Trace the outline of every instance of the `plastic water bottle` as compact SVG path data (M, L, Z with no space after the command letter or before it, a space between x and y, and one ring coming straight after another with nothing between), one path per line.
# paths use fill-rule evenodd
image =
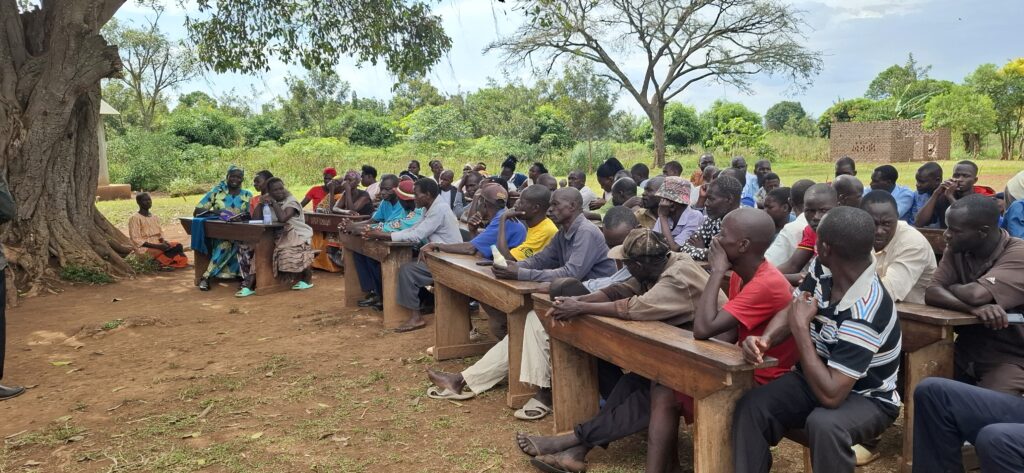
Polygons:
M497 248L496 245L491 245L493 265L499 268L504 269L508 268L507 261Z
M263 224L268 225L272 223L271 213L272 211L269 203L263 203L262 218Z

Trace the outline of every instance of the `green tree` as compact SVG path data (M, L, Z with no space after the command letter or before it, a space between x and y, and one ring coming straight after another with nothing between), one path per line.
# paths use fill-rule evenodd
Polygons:
M240 120L240 130L244 143L248 146L256 146L265 141L273 141L280 142L284 134L284 130L271 114L261 114L243 118Z
M770 107L766 112L764 120L764 125L768 130L779 131L783 130L786 123L793 119L798 121L806 117L806 113L803 108L800 102L790 101L781 101Z
M550 85L548 98L563 112L574 139L580 141L586 141L591 151L593 141L606 136L611 126L611 114L617 94L612 90L610 81L606 78L596 75L590 62L573 62L566 66L561 77Z
M399 82L394 87L394 95L390 102L390 109L393 116L399 119L408 115L417 109L426 106L436 106L445 104L447 99L427 80L421 77L413 77Z
M820 136L820 131L817 122L810 117L805 116L800 118L794 117L789 118L783 126L782 132L791 135L811 138Z
M706 143L707 148L719 149L729 153L734 151L739 148L751 148L760 143L765 135L765 130L759 123L751 121L741 117L735 117L728 122L717 127L713 131L713 135Z
M436 143L442 141L456 141L472 137L472 130L469 124L464 119L460 111L453 106L447 104L439 106L426 106L418 109L403 119L401 123L407 131L407 137L410 141L420 143Z
M924 126L931 129L945 127L963 135L965 149L977 157L980 151L981 137L995 130L996 126L997 115L993 102L988 96L981 94L966 86L957 86L947 93L934 98L928 104Z
M803 22L796 8L773 0L706 0L699 2L684 0L516 0L513 4L527 15L526 22L512 34L488 45L487 51L500 50L507 64L544 64L548 72L560 59L573 58L591 62L602 67L601 74L627 91L648 115L653 129L656 167L663 165L665 156L665 107L670 100L693 84L709 79L727 83L748 92L750 77L759 73L781 74L798 83L807 83L821 68L820 54L801 45ZM641 74L632 74L630 61L638 48L647 60Z
M168 117L166 121L166 129L168 133L181 137L185 143L193 143L227 148L236 145L239 140L238 127L234 118L217 108L200 106L191 108L178 107Z
M530 140L530 144L538 144L545 151L573 146L574 141L569 124L571 120L568 114L552 105L545 104L538 107L534 112L535 130Z
M670 102L665 109L665 138L666 144L680 148L687 148L699 143L704 133L695 108L676 102Z
M854 121L875 103L868 98L858 98L848 100L840 100L836 102L821 115L818 120L818 127L822 137L830 137L831 126L833 122L847 122Z
M0 160L6 164L5 175L18 206L18 216L1 233L5 248L22 256L10 261L11 274L20 291L8 293L35 295L56 279L57 269L70 263L97 266L118 275L132 272L121 256L132 251L131 241L100 214L94 206L99 163L98 133L101 79L119 77L125 66L116 47L111 45L101 31L127 0L24 1L2 0L0 4ZM425 73L450 49L451 40L443 31L440 17L431 12L430 5L418 0L339 0L315 5L299 0L198 0L197 7L189 10L187 24L194 49L201 62L219 71L253 72L267 69L273 57L314 68L330 69L344 58L353 57L360 63L383 63L390 72L400 76ZM75 170L64 179L39 180L54 170Z
M476 137L492 136L516 139L525 142L529 141L534 131L533 111L543 102L537 89L518 84L499 85L493 79L489 79L487 86L467 95L465 99L464 109Z
M119 79L131 92L131 97L134 105L131 109L139 114L139 126L150 131L153 127L158 113L166 110L167 92L196 76L199 72L192 50L179 41L171 41L160 29L158 24L164 8L154 5L155 18L147 20L147 24L139 29L112 19L104 28L103 35L112 43L118 46L123 67L123 74Z
M864 97L874 100L880 100L901 95L912 83L926 79L931 66L919 66L911 53L904 65L893 65L879 73L871 82Z
M193 91L179 96L177 107L184 107L189 108L199 106L205 106L215 108L218 106L217 100L203 91Z
M616 142L624 143L644 140L638 138L633 132L645 122L650 129L649 122L645 117L637 116L625 111L620 110L612 113L610 118L611 124L609 132L609 137Z
M719 99L714 102L708 110L704 111L701 115L701 120L705 135L705 139L709 139L717 129L724 129L734 118L741 118L748 122L760 125L763 122L761 116L748 108L743 104L739 102L732 102Z
M1001 68L993 64L985 64L980 66L970 75L966 78L965 83L977 91L989 97L992 101L997 114L996 131L999 136L1001 145L1001 159L1011 159L1015 157L1017 152L1024 148L1024 115L1024 57L1010 62Z
M328 122L340 114L347 102L350 89L349 84L341 80L339 76L332 71L310 70L304 79L289 74L286 80L290 94L285 98L278 97L282 115L288 131L307 130L319 136L328 136Z

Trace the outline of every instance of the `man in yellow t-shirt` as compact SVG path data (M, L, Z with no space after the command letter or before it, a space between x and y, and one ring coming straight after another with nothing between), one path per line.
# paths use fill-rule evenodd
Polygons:
M549 204L551 192L546 186L534 184L523 191L513 210L504 212L500 218L497 247L499 251L507 260L516 261L522 261L541 251L558 231L557 226L546 215ZM527 225L527 233L525 242L509 250L505 236L504 229L505 222L510 218L515 218Z

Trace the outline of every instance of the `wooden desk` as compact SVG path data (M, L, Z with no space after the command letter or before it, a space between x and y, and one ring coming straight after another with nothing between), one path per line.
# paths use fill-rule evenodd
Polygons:
M594 416L598 410L598 383L595 356L625 369L694 397L694 473L733 472L731 441L731 432L735 403L745 392L754 386L753 369L776 366L777 360L769 358L763 364L755 366L744 362L739 346L713 340L701 341L693 339L691 332L660 322L637 322L597 316L580 316L569 322L557 322L547 314L551 304L548 295L534 294L535 310L550 334L552 367L553 411L556 432L570 432L575 425Z
M400 266L412 259L413 242L395 242L379 240L365 240L358 236L346 233L339 233L338 238L344 253L343 261L345 266L344 276L345 298L345 307L357 307L357 303L363 295L354 261L356 252L381 263L382 283L383 324L385 329L396 328L406 321L410 315L408 310L398 305L396 301L397 276Z
M304 212L304 219L307 224L311 226L314 231L334 234L339 233L338 226L342 221L355 221L355 222L368 220L370 216L361 215L351 216L332 214L309 212Z
M944 230L933 228L917 228L924 235L931 245L933 250L937 257L937 259L940 259L944 252L946 247L946 243L944 235Z
M478 257L432 252L427 255L426 263L434 278L435 312L435 335L434 358L440 360L484 354L495 342L470 343L469 334L471 327L468 305L470 300L476 300L507 314L509 373L507 403L510 407L520 408L537 391L532 386L519 382L520 376L524 326L527 314L533 306L530 294L536 291L541 284L536 282L505 280L495 278L490 268L475 263L484 259Z
M274 278L273 267L273 254L275 246L275 232L284 226L279 223L269 224L229 223L218 220L207 220L204 224L207 238L243 242L247 244L255 250L252 264L255 272L256 284L255 291L256 295L264 295L288 289L287 282L279 278ZM193 250L193 255L195 271L195 285L198 285L210 262L210 256ZM186 233L191 234L193 218L189 217L184 217L179 219Z
M903 450L901 465L901 470L908 473L911 471L913 451L913 428L914 410L913 393L918 384L925 378L934 376L952 378L954 364L954 329L958 326L974 325L980 322L973 315L924 305L900 302L896 305L902 333L902 347L904 354L902 369L905 381L904 409Z

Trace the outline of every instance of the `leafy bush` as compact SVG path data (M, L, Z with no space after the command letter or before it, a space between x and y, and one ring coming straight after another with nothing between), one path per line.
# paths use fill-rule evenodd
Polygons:
M193 143L223 147L233 146L239 142L238 128L234 119L221 110L209 107L198 107L192 108L178 107L169 116L166 122L167 131L182 138L187 143Z
M402 124L408 131L407 137L409 141L417 143L435 143L439 141L455 141L470 138L472 134L471 126L462 116L459 110L453 106L448 104L440 106L428 106L420 108L402 119Z
M565 148L572 145L574 141L568 126L568 118L565 113L551 105L541 105L535 111L533 116L535 124L534 132L531 137L531 143L540 145L541 149L548 150Z
M390 122L386 118L373 116L369 114L360 114L353 122L347 136L350 142L354 144L376 147L385 147L394 144L397 140L395 132Z
M154 133L131 129L123 135L113 137L107 144L109 170L112 181L130 184L134 190L156 190L161 188L176 176L182 175L184 171L181 159L183 143L180 137L164 133Z
M263 142L270 141L279 142L283 137L284 131L280 124L270 116L261 114L242 119L240 123L240 129L243 141L248 146L256 146Z
M108 284L114 282L113 278L103 270L94 266L85 265L73 263L69 263L61 269L60 277L65 280L72 282L94 284Z
M570 171L577 170L582 170L590 174L603 162L608 159L615 156L615 151L611 143L603 141L596 141L592 143L592 148L586 143L579 143L572 149L567 160L558 160L547 164L548 169L557 175L567 175Z
M148 255L141 255L133 253L124 258L125 261L133 271L135 274L146 274L156 272L159 268L159 264L153 258Z

